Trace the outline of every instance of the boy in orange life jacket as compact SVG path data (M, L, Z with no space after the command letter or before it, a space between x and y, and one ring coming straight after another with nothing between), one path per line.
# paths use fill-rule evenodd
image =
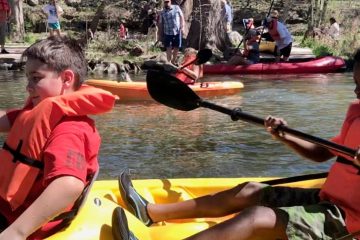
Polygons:
M134 209L134 214L147 225L171 219L209 217L218 217L240 212L235 217L186 239L225 239L229 240L256 239L275 239L339 239L346 235L360 230L360 151L358 150L354 158L337 153L320 146L276 130L279 125L287 125L283 119L269 116L265 121L265 127L272 136L280 141L302 156L316 162L323 162L335 157L337 158L336 162L332 165L327 178L321 189L306 189L286 187L273 187L265 184L254 182L243 183L231 189L221 192L186 201L168 204L153 204L148 202L136 192L127 173L123 172L119 179L121 194L129 209ZM354 79L356 86L354 91L357 99L350 104L346 117L339 134L331 141L359 150L360 141L360 49L355 53ZM357 236L346 238L351 240ZM123 230L127 230L126 226Z
M184 56L181 64L178 68L178 72L175 75L177 78L184 82L188 84L193 84L197 81L196 80L202 77L203 77L203 65L195 65L194 63L182 69L181 68L181 67L194 60L197 56L197 51L193 48L186 48L184 51Z
M0 152L1 169L0 174L0 219L2 231L0 235L0 240L35 239L42 239L59 230L62 226L63 219L51 221L61 213L69 211L72 207L99 168L97 159L100 143L100 137L93 120L85 115L90 114L99 114L112 110L115 98L111 93L91 87L82 85L87 73L87 63L82 49L76 41L67 37L53 36L35 43L25 50L23 57L27 59L26 68L28 98L25 106L21 109L6 111L0 111L0 132L9 132L4 145Z

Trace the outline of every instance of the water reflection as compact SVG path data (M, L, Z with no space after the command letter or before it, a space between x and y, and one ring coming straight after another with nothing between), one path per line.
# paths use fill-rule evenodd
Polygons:
M264 176L284 176L323 171L328 168L328 164L317 164L305 161L271 138L262 127L239 121L233 122L230 117L214 111L200 108L189 112L177 111L155 103L128 103L124 104L120 102L111 113L94 117L102 137L100 160L100 179L108 179L116 177L121 169L127 167L135 170L136 178L209 177ZM245 89L237 95L209 100L215 103L231 108L240 107L244 111L259 117L264 117L270 114L284 117L292 128L327 139L335 134L339 129L349 102L354 98L352 77L350 73L343 74L290 75L242 76L210 76L205 80L214 81L243 81ZM19 106L24 102L26 80L22 72L0 72L0 108ZM142 80L145 76L138 76L135 80Z

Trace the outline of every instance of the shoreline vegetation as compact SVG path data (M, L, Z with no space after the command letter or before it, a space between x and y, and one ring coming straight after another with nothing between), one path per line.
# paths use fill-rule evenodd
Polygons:
M355 49L360 47L360 2L353 0L322 0L327 3L325 12L317 13L316 7L308 10L304 8L306 2L317 3L319 0L304 0L300 1L290 0L278 0L272 9L278 9L281 14L285 15L286 4L290 4L293 8L289 10L286 23L299 47L307 47L311 49L316 57L330 55L339 56L350 62ZM126 61L134 62L140 65L143 61L156 56L162 52L160 48L155 46L155 42L141 32L141 24L144 18L141 14L142 9L147 2L135 0L124 0L127 5L110 1L98 20L98 25L92 39L87 39L86 50L87 59L116 62L120 64ZM99 3L87 1L87 5L71 4L67 1L59 1L65 13L61 21L63 33L78 38L84 35L90 28L99 10ZM35 7L24 3L24 11L25 33L22 44L29 45L37 40L48 36L45 20L41 13L41 9L47 1L39 1ZM242 18L254 17L256 24L260 25L269 8L270 2L264 0L252 6L244 6L244 0L232 1L234 16L233 28L241 34L245 34L242 24ZM334 40L324 35L315 35L312 30L316 27L321 28L329 27L329 17L335 17L340 24L341 34L338 40ZM129 30L129 39L120 40L118 34L118 27L121 20ZM161 1L157 1L157 10L161 9ZM7 44L14 44L11 38L7 40ZM317 18L316 14L321 14L321 19ZM302 5L294 2L302 2Z

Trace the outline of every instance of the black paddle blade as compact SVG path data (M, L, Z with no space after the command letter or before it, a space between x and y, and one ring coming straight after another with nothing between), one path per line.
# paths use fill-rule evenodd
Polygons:
M190 111L199 107L198 103L201 99L195 94L191 88L190 88L184 83L175 77L163 72L154 70L148 70L146 79L148 91L151 97L158 102L172 108L184 111Z
M199 51L197 55L197 61L194 63L197 65L203 64L207 62L212 56L212 51L209 49L203 49L199 50Z

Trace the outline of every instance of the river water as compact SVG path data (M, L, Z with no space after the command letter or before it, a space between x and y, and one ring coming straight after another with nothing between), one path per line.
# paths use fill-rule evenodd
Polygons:
M102 143L99 160L101 169L98 179L114 179L123 168L130 168L136 178L176 178L199 177L247 177L270 176L289 176L326 171L330 163L313 163L296 155L280 143L272 139L262 127L239 121L233 122L229 116L207 109L200 108L189 112L174 110L155 103L118 103L112 112L105 115L95 117L99 131L102 137ZM243 111L259 117L270 115L285 117L290 127L323 138L329 138L338 133L345 115L348 104L355 98L352 73L337 73L333 74L250 76L212 76L205 79L211 81L242 81L246 87L238 95L212 99L211 102L231 108L240 107ZM0 76L0 109L21 106L26 95L25 89L26 79L23 72L1 71ZM1 144L5 135L0 135Z

